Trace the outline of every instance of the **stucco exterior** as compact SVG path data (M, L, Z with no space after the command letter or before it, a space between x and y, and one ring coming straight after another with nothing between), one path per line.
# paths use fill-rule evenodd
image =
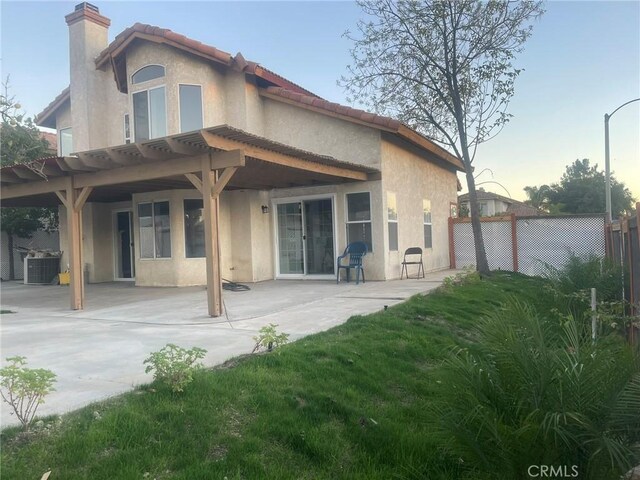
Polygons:
M126 47L126 93L119 92L110 64L96 69L94 59L107 45L107 27L87 21L79 21L70 25L71 91L69 101L54 113L57 130L72 126L74 152L125 144L124 115L129 114L131 125L131 141L134 143L133 94L164 85L166 106L166 136L180 133L179 84L202 86L203 128L226 124L270 140L347 162L369 166L382 172L366 181L304 187L257 190L224 190L219 199L219 231L222 277L232 281L255 282L279 277L277 205L313 199L331 199L334 242L334 261L347 245L347 215L346 194L370 192L372 250L365 259L366 280L399 278L402 253L409 246L424 246L422 200L431 200L434 246L424 251L426 271L446 268L448 264L447 220L451 204L456 202L456 177L454 167L413 145L392 140L389 131L363 121L352 121L344 115L329 113L268 95L256 76L212 62L164 43L137 40ZM131 210L136 286L181 286L206 284L205 258L186 258L184 200L202 198L195 188L131 194L131 201L114 203L87 203L83 210L83 254L87 282L109 282L116 278L114 220L116 211ZM170 209L171 258L141 258L139 203L168 200ZM397 198L399 251L389 251L387 208L387 192L394 192ZM135 84L131 80L133 74L147 65L161 65L166 69L163 77ZM67 238L65 212L64 207L60 211L60 240L62 251L66 250Z

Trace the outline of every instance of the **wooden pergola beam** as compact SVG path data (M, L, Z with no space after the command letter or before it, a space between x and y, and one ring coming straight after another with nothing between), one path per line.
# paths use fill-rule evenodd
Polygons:
M270 163L276 164L291 168L312 172L355 180L365 181L369 178L367 173L346 168L309 161L277 152L253 146L242 142L217 135L202 129L200 132L203 138L209 147L229 151L231 150L242 149L245 155L251 157Z
M193 185L201 194L202 192L202 180L192 173L188 173L184 175Z

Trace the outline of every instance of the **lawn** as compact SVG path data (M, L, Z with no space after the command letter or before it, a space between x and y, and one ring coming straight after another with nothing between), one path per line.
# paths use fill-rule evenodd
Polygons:
M551 308L542 279L502 273L488 279L440 290L428 296L416 296L405 303L376 314L353 317L343 325L282 347L280 352L238 358L217 369L201 371L183 393L175 394L155 384L58 418L45 419L45 424L26 435L13 428L2 431L1 474L6 479L39 479L45 471L52 470L50 480L91 479L282 479L374 479L379 478L478 479L457 460L444 453L431 433L433 415L430 406L438 390L436 384L441 362L454 346L474 343L473 326L481 316L497 310L511 296L545 309Z

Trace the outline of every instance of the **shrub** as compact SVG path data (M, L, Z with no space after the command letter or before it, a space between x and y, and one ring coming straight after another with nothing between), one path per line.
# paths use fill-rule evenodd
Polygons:
M581 294L585 299L590 297L590 288L596 288L598 301L609 302L621 300L622 284L622 267L611 260L607 258L591 255L583 258L572 253L562 269L555 269L547 264L545 275L560 292L569 295Z
M264 349L271 351L275 348L277 348L287 343L289 335L285 333L278 334L276 330L277 324L270 324L261 328L258 336L253 337L256 343L252 353Z
M207 351L197 347L188 350L172 344L168 344L159 351L151 353L149 357L144 360L143 364L148 364L145 370L146 373L153 371L154 381L159 381L169 386L173 392L182 392L187 385L192 382L194 373L197 369L201 368L202 364L196 362L204 357Z
M0 384L3 388L0 393L4 401L10 405L13 411L25 430L28 430L34 418L39 405L44 403L44 397L52 391L56 376L52 371L44 369L34 369L26 368L26 357L16 356L7 358L9 365L0 370Z
M616 334L603 337L592 343L587 325L571 317L541 318L532 307L514 300L496 313L480 322L477 329L478 344L468 349L458 350L447 360L438 383L440 391L439 399L434 405L435 429L442 442L467 465L488 473L502 472L497 478L527 478L527 470L530 465L577 466L579 478L600 480L617 478L639 460L636 449L640 438L640 362L637 353Z

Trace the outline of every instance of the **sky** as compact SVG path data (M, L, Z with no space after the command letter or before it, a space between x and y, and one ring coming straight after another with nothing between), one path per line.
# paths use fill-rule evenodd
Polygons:
M535 22L533 34L515 61L516 66L525 69L516 82L515 93L508 110L514 117L497 137L479 147L475 162L478 182L498 182L502 185L485 183L482 188L521 200L526 199L523 187L559 181L567 165L578 159L587 158L604 169L604 115L627 101L640 97L640 0L632 1L547 1L545 15ZM353 32L361 13L356 4L347 1L235 2L92 1L111 20L109 40L136 22L161 26L233 54L241 51L246 59L255 61L328 100L347 105L346 94L336 83L347 71L351 42L342 36L348 30ZM0 5L1 78L10 77L10 93L19 101L29 117L38 114L69 84L68 33L64 18L78 2L34 2L1 0ZM629 187L636 199L640 201L640 102L635 102L618 111L610 120L611 167L615 177ZM461 184L467 184L460 174Z

